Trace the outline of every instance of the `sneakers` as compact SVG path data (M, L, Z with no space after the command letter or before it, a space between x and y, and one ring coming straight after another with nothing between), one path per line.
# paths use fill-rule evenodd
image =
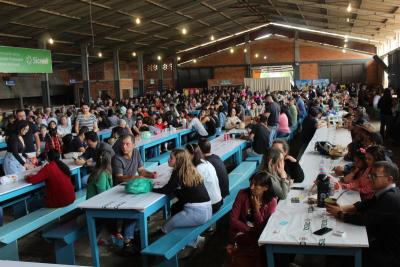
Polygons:
M194 252L198 253L204 249L206 238L201 236L200 235L197 239L196 247L195 248L191 246L186 246L182 251L178 253L178 259L184 259L190 257Z

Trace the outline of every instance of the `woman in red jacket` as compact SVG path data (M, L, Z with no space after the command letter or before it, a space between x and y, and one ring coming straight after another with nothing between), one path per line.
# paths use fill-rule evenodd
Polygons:
M66 206L74 202L75 198L74 186L71 181L70 171L69 167L60 160L60 154L56 150L52 149L47 154L46 158L49 163L42 168L37 174L27 177L26 180L30 183L36 184L40 182L45 181L46 199L46 207L51 208L57 208Z
M229 266L261 266L261 261L263 253L258 245L258 239L272 213L275 211L277 204L277 199L273 191L271 175L266 172L262 171L253 175L250 179L250 187L239 191L237 195L231 211L229 237L230 241L227 250L231 257Z

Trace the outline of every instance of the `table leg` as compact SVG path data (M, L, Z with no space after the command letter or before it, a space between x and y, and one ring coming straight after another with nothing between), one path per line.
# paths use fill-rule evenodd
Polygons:
M165 221L169 216L170 214L170 200L168 199L164 206L163 211L163 217Z
M87 224L89 237L90 247L91 245L92 262L94 267L100 267L99 252L99 250L97 244L96 229L95 222L95 218L89 213L91 212L86 212Z
M181 137L182 136L178 135L175 140L176 145L175 143L176 148L182 147L181 146Z
M361 267L362 265L362 251L360 248L355 250L354 261L354 266L357 267Z
M141 245L141 249L143 249L147 247L148 245L148 237L147 220L147 216L146 216L143 214L142 213L139 220L140 226L140 231Z
M80 168L75 175L75 183L76 189L77 191L81 190L82 186L81 175Z
M273 267L275 266L274 259L273 250L273 246L271 245L265 245L267 260L267 266L269 267Z
M141 156L143 162L145 162L145 151L144 147L140 147L139 152Z

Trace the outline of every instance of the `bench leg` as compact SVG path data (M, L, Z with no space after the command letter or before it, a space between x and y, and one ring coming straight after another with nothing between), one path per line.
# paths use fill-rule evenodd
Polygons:
M54 247L55 249L56 264L73 265L75 265L75 260L74 245L72 244L65 244L64 242L60 241L55 241Z
M6 245L0 246L0 259L3 260L19 261L18 246L17 241L15 241L11 243Z
M177 267L179 266L178 257L176 254L174 257L173 257L169 260L165 260L161 262L160 267Z
M354 259L354 266L357 267L361 267L362 265L362 251L361 249L357 249L355 252Z

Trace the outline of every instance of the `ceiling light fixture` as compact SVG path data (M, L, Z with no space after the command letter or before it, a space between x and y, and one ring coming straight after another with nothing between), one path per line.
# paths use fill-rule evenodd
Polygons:
M181 59L181 57L179 55L177 58L177 61L180 61Z
M342 50L342 53L346 53L346 49L344 47Z
M136 52L132 52L132 56L135 57L136 57Z
M160 62L162 58L159 54L157 57L158 62L159 60Z
M186 35L187 33L187 29L186 28L182 28L181 32L182 32L183 35Z
M346 10L347 10L348 14L349 13L353 10L352 9L351 3L349 3Z
M245 47L243 51L245 53L247 53L247 49Z
M267 56L262 57L264 58L265 61L267 58Z
M350 22L350 19L348 18L345 20L348 22Z
M214 41L215 39L214 35L211 35L210 38L211 41Z
M51 38L49 38L48 41L49 44L52 45L54 44L54 40Z
M97 54L99 58L102 58L103 55L102 52L98 52L98 54Z
M259 54L257 52L255 55L255 58L258 58L259 56Z
M141 20L138 16L135 20L135 22L137 25L141 24Z
M230 53L233 54L234 53L234 49L232 48L230 48Z
M195 59L193 59L193 63L197 63L197 60Z

